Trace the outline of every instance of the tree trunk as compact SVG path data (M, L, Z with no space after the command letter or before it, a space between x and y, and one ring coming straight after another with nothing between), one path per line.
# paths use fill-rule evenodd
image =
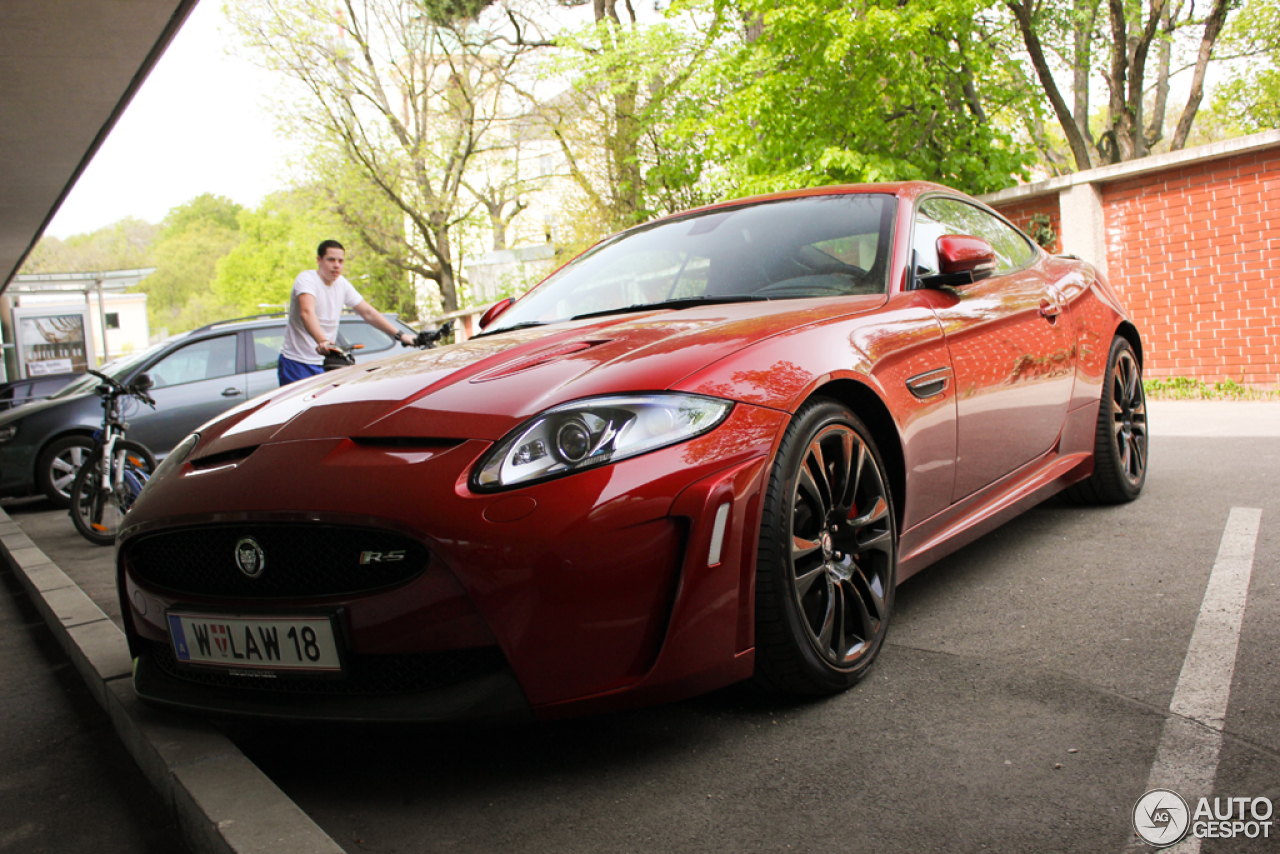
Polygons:
M1033 27L1031 0L1019 2L1004 0L1014 14L1038 77L1049 99L1072 152L1078 170L1090 169L1092 165L1088 145L1062 95L1053 77L1038 36Z
M1108 0L1111 35L1111 48L1110 65L1106 75L1109 94L1108 115L1108 133L1104 139L1099 141L1101 148L1100 152L1107 163L1115 163L1130 159L1133 155L1132 138L1133 118L1128 105L1129 45L1127 31L1128 23L1125 15L1124 0Z
M1162 140L1170 88L1169 79L1171 61L1172 23L1169 5L1166 1L1162 13L1160 27L1162 34L1158 55L1157 76L1151 119L1146 132L1146 142L1149 150Z
M1215 0L1214 6L1206 22L1192 81L1191 91L1185 108L1180 119L1171 144L1171 151L1181 150L1185 145L1203 95L1203 84L1208 61L1211 57L1214 44L1223 27L1229 8L1229 0Z
M1097 18L1098 7L1100 0L1077 0L1075 8L1075 22L1073 26L1073 79L1072 83L1073 103L1073 117L1080 134L1085 141L1091 143L1092 139L1089 127L1089 110L1090 100L1089 87L1092 64L1092 40Z

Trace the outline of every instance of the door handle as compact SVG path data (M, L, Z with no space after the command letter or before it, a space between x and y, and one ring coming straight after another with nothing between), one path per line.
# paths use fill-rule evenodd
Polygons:
M222 392L222 396L227 398L239 396L242 392L238 389L233 387L229 387Z
M1042 317L1052 320L1056 320L1057 316L1061 313L1062 308L1060 304L1045 298L1041 298L1039 311Z

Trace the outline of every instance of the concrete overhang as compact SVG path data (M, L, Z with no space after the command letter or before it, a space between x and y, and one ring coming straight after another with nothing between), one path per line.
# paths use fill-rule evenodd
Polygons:
M0 3L0 292L3 292L86 167L198 0L8 0Z

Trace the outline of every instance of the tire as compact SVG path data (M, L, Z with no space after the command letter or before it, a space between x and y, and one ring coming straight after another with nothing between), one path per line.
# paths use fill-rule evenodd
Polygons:
M153 455L142 445L127 440L116 443L116 456L124 455L125 463L124 482L120 490L102 490L100 483L102 456L98 450L84 463L75 479L70 496L70 514L75 528L86 540L97 545L108 546L113 544L123 518L156 466Z
M77 472L94 447L94 441L91 436L76 434L58 439L45 448L37 459L35 477L37 489L58 509L70 507L70 494Z
M833 400L817 398L800 408L786 431L773 466L763 508L757 566L755 681L768 690L793 694L828 695L848 689L866 674L885 642L896 586L897 531L886 469L868 430L850 410Z
M1090 477L1070 487L1066 495L1077 503L1098 505L1124 503L1137 499L1144 485L1148 462L1147 414L1140 367L1131 345L1123 338L1115 337L1110 351L1106 376L1102 390L1095 437L1094 472Z

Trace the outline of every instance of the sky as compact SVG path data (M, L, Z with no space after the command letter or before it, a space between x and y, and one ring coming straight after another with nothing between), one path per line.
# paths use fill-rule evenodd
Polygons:
M233 30L222 14L222 0L201 0L146 80L53 219L45 234L63 239L74 234L91 232L131 215L158 224L171 208L208 191L253 208L270 192L288 186L286 162L293 150L287 140L277 135L267 104L276 87L273 76L244 59L229 55L226 48L234 43Z

